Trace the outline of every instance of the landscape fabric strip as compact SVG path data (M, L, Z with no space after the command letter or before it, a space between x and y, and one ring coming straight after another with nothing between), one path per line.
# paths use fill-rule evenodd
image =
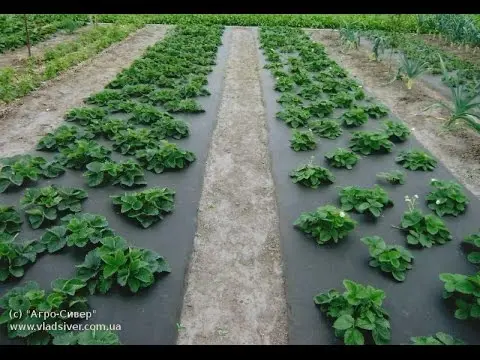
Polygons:
M341 123L343 114L349 107L328 108L328 99L338 104L339 99L333 100L338 84L348 84L347 94L359 93L360 84L350 83L348 74L328 59L321 44L314 44L302 30L283 28L264 28L260 29L260 40L264 48L259 50L262 61L262 79L269 125L269 144L272 155L272 168L277 192L288 303L290 310L289 339L291 344L353 344L374 343L406 344L413 337L445 331L469 344L478 344L478 336L466 321L455 319L453 311L442 298L443 284L438 275L444 273L472 275L476 272L459 247L465 237L477 232L480 203L469 191L463 190L470 202L465 212L458 216L444 216L440 218L452 236L452 240L429 248L410 247L407 243L406 233L399 230L402 217L412 203L425 214L431 214L425 197L431 192L431 179L457 181L439 161L431 171L415 171L404 168L394 160L401 151L414 149L425 151L412 134L404 140L389 144L381 153L365 146L380 141L387 143L382 134L385 129L382 122L388 119L402 122L388 111L377 119L369 113L368 119L352 128ZM330 204L341 210L339 191L349 186L372 189L376 184L385 190L394 205L382 210L378 217L376 209L371 215L361 212L367 207L362 205L352 212L347 204L343 213L338 212L336 216L353 219L356 225L337 243L321 245L293 225L300 215ZM328 303L327 292L333 288L339 293L349 290L353 302L355 291L373 291L371 295L388 315L388 319L377 318L378 323L372 327L364 321L371 321L363 317L363 324L355 325L350 317L331 314L328 318L312 300L315 295L317 304ZM414 256L413 265L403 281L398 281L387 273L369 266L369 249L359 239L380 236L387 245L402 245ZM315 150L293 151L289 146L295 120L300 131L308 129L309 122L317 119L332 119L340 123L343 131L340 136L331 138L315 136L316 146ZM314 164L330 170L335 178L333 185L326 182L313 189L293 182L289 174L302 164ZM351 169L331 166L324 156L340 148L349 149L353 135L357 131L373 132L368 142L358 143L359 149L352 148L360 157ZM375 175L402 169L407 175L403 185L387 183ZM364 100L355 100L351 106L367 108L376 101L368 96L368 91L360 87L366 96ZM294 108L319 110L321 103L325 112L312 116ZM280 112L291 108L288 122L278 116ZM371 286L383 293L372 290L361 290L360 286ZM358 309L353 309L355 316L359 316ZM298 49L304 59L299 60ZM399 272L396 277L403 279Z
M49 185L81 189L88 193L88 198L82 201L80 210L75 204L76 215L53 219L53 226L41 225L39 230L32 229L18 203L32 184L25 184L17 192L7 191L1 195L1 205L11 205L21 214L22 228L13 243L21 242L25 239L41 239L35 249L12 248L18 256L28 256L34 263L25 267L24 275L14 268L13 273L21 278L18 287L9 279L0 285L0 306L3 310L1 322L4 327L11 323L32 321L25 318L14 320L8 318L9 311L17 309L16 296L35 297L36 301L27 306L50 308L42 301L42 295L51 301L58 298L51 311L67 306L86 306L95 313L95 324L114 324L110 330L118 330L119 339L111 332L101 332L97 337L90 332L57 334L53 340L54 344L118 343L131 344L174 344L177 334L176 324L183 298L183 279L195 232L196 206L199 200L207 151L213 127L221 90L225 51L222 42L223 27L179 26L164 40L147 49L144 55L117 76L112 90L122 95L127 106L123 112L116 108L112 113L107 106L87 105L81 111L67 112L66 119L75 114L71 122L94 135L88 140L64 140L63 136L76 136L85 132L66 132L52 135L57 145L56 149L45 148L34 154L58 160L68 168L65 174L54 180L38 181L33 189L43 190ZM126 172L121 179L121 186L133 185L139 189L127 190L108 181L94 188L83 174L87 169L88 162L111 158L116 162L127 158L118 151L111 151L112 140L102 139L103 124L113 117L128 123L130 128L148 130L155 134L138 145L146 150L154 150L162 156L158 160L166 170L161 174L151 171L144 171L146 186L142 183L131 184ZM126 196L136 191L146 193L149 200L162 195L162 189L170 189L165 193L175 195L173 211L159 223L152 222L143 228L122 215L112 202L112 196ZM145 89L155 92L171 89L202 108L202 112L188 113L189 108L183 108L175 114L166 113L161 105L149 105L148 112L135 113L136 108L145 108L142 96L146 96ZM188 125L190 136L171 140L175 133L170 126L174 118ZM45 344L53 339L46 331L25 334L28 343ZM196 160L187 167L180 164L176 157L180 148L192 150ZM17 233L18 219L9 209L10 222L6 224L12 233ZM155 215L154 208L145 208L144 214ZM2 333L0 343L10 343L9 338ZM145 292L144 296L123 296L129 293ZM116 128L113 132L114 138L124 130ZM132 203L132 209L138 210L138 203ZM19 335L14 331L10 331L12 338ZM0 239L10 246L9 239ZM33 250L40 254L33 258ZM135 162L135 151L130 158ZM117 291L117 284L124 288ZM46 254L59 252L54 256ZM108 292L108 298L101 295ZM127 277L126 266L130 269Z

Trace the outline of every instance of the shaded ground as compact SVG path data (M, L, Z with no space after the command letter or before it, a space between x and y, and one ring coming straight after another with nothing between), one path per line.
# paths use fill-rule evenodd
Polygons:
M336 61L364 84L365 88L380 101L390 108L392 112L413 128L415 137L430 151L445 164L458 180L477 196L480 196L480 136L469 129L461 128L454 131L446 131L443 127L444 122L434 118L439 117L445 118L447 115L443 109L433 109L426 113L421 113L425 108L439 101L445 101L444 97L431 89L420 81L415 84L413 89L408 91L402 82L398 81L385 86L392 78L388 65L385 61L377 62L369 60L369 53L365 48L347 53L341 52L342 48L338 40L338 34L327 30L312 30L312 38L326 46L327 53Z
M162 39L168 27L161 25L149 25L129 35L125 40L111 46L92 58L70 69L54 79L45 83L45 86L20 99L12 104L0 109L0 156L11 156L25 152L33 148L41 137L58 126L63 120L63 116L67 110L73 107L82 105L84 98L97 91L102 90L105 85L114 78L117 73L129 65L136 58L142 54L147 47Z
M31 52L33 56L40 57L48 50L61 43L66 42L74 41L78 36L92 28L93 25L87 25L77 29L71 34L64 32L58 32L50 38L46 40L31 46ZM0 54L0 68L8 66L16 67L22 65L24 61L28 58L28 51L26 45L24 47Z
M254 28L230 28L231 44L227 61L227 69L222 99L208 159L198 217L198 225L191 265L187 278L187 287L180 324L185 328L179 332L178 344L285 344L287 340L287 319L279 243L278 217L272 177L270 172L266 123L259 76L259 62Z

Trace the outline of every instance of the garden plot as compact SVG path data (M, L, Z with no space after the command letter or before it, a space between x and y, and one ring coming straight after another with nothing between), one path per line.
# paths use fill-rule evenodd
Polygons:
M349 78L347 73L326 56L322 45L313 43L303 32L276 28L272 30L265 28L260 36L269 69L263 69L262 76L269 125L274 179L276 184L290 320L289 339L292 344L320 344L372 342L371 329L376 343L406 344L413 337L434 335L438 332L445 332L471 344L478 344L478 325L469 320L455 319L455 304L442 298L444 284L438 276L443 273L475 275L475 267L467 261L467 256L460 244L467 236L477 233L480 203L474 195L460 186L456 191L463 193L469 201L465 212L455 216L445 215L439 208L436 219L426 201L427 196L434 199L429 203L434 209L442 205L444 200L429 194L439 183L435 180L456 181L439 159L434 160L397 117ZM382 249L381 241L374 236L380 236L389 245L400 245L414 257L411 270L397 264L395 274L368 265L371 259L367 242L374 248ZM429 226L435 236L427 235L419 240L418 235L410 233L409 242L419 242L428 247L407 245L407 231L398 229L407 213L412 202L434 225ZM371 314L354 312L357 321L354 326L352 318L338 313L340 309L349 310L335 292L325 293L334 288L341 294L346 290L341 283L346 279L353 281L344 283L350 291L347 298L353 305L369 292ZM336 243L325 233L317 234L317 241L302 231L310 231L309 222L321 221L323 215L344 226L329 235L343 237ZM360 157L350 170L335 167L325 157L339 148L349 149L350 145ZM310 177L310 185L318 185L317 189L302 185L302 177L291 178L292 171L310 162L326 169L315 172L323 184ZM427 171L404 169L402 152L414 149L424 152L421 163ZM393 185L380 178L376 174L401 170L406 175L405 184ZM366 187L373 190L377 200L369 204L360 204L353 194ZM315 303L313 297L321 293L325 294L315 299L325 305L333 300L329 319ZM387 119L400 123L387 137L383 123ZM461 303L456 317L477 316L476 309L467 315L466 303ZM368 154L368 141L377 143L385 152ZM315 220L304 214L328 205L338 208L323 208ZM374 136L354 135L356 131L378 131ZM473 281L466 285L465 293L472 292ZM355 283L381 290L364 290ZM352 103L364 109L348 110ZM308 108L315 116L301 108L298 103ZM332 325L340 317L336 324L338 339ZM334 122L319 122L320 119L332 119ZM446 289L456 288L450 281ZM294 127L303 131L294 135ZM363 214L351 210L353 205ZM342 210L339 194L343 194ZM291 147L308 151L293 151ZM390 143L388 137L399 142ZM298 50L304 61L298 59ZM393 270L384 264L384 270ZM388 315L382 314L381 305ZM412 223L404 221L403 227ZM359 139L352 144L351 138ZM464 199L459 192L458 200Z
M147 50L143 57L122 72L100 92L91 94L83 108L73 108L65 114L65 125L38 141L40 150L32 154L55 159L67 168L64 174L53 165L35 164L39 179L16 188L14 185L0 196L2 205L10 205L20 210L20 199L31 209L38 209L39 198L49 195L52 202L43 202L44 210L31 210L28 220L23 209L19 211L23 222L19 239L41 239L49 253L38 255L33 265L25 267L23 277L17 265L1 270L11 278L19 275L19 282L8 281L1 284L2 297L16 286L25 285L29 280L37 281L42 289L48 290L52 281L61 278L74 280L53 284L53 297L60 298L53 308L83 305L87 295L89 308L96 311L91 324L121 324L120 341L127 344L171 344L175 342L183 294L183 279L196 228L196 215L210 135L213 130L222 84L226 46L221 44L222 28L179 27L168 38ZM45 343L51 339L46 333L29 335L28 342ZM64 335L56 342L73 343L80 340L73 335ZM3 325L1 336L2 343L11 343L5 331L7 319L2 318ZM142 166L125 163L119 168L119 162L127 159L124 153ZM150 202L150 208L140 212L137 201ZM115 337L103 340L98 337L90 342L106 343L115 342ZM130 272L119 270L126 255ZM126 250L120 238L111 237L116 234L136 249ZM59 221L58 217L70 213L77 214L75 218ZM75 266L85 260L83 270L76 274ZM126 193L139 193L138 198L121 197ZM103 270L94 275L95 264L103 265ZM17 225L8 221L10 232L15 233ZM41 194L36 192L50 185L56 186ZM97 250L86 259L85 255L90 248ZM35 301L26 307L45 306ZM61 200L53 200L50 192L59 195ZM106 113L117 121L109 121L103 117ZM121 288L110 282L108 278L114 278ZM146 262L134 263L133 256ZM146 182L146 187L133 185ZM75 302L64 303L76 296ZM86 165L96 161L104 164ZM172 115L163 112L168 107ZM79 189L72 192L64 187ZM95 296L88 295L87 287ZM94 214L102 217L94 217L84 214Z
M445 164L448 169L471 191L476 195L480 196L480 166L478 162L479 144L479 136L473 131L464 127L457 128L453 131L444 131L445 121L437 118L446 118L450 115L443 108L435 108L423 113L426 108L440 101L445 101L444 97L419 81L408 91L403 82L398 81L388 84L391 80L394 67L384 61L373 61L369 59L370 51L362 48L358 51L353 50L344 52L342 44L338 40L338 36L330 31L312 30L312 39L322 42L326 47L327 53L340 64L348 69L375 97L381 101L411 127L415 129L415 136L423 145Z

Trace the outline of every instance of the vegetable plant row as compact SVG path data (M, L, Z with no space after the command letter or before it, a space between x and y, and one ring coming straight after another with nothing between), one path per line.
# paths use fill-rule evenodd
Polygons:
M0 283L22 278L30 266L44 256L69 251L84 257L83 263L76 265L73 277L54 280L50 289L44 289L36 282L28 281L21 286L14 287L0 297L0 324L7 326L8 338L23 338L29 344L119 344L118 335L111 331L88 331L75 333L55 330L55 326L66 320L58 318L50 318L42 329L20 330L11 326L17 324L39 324L44 318L32 318L27 314L37 311L84 311L90 308L88 297L121 289L127 292L136 293L153 285L161 274L168 274L172 269L167 259L153 250L135 245L112 228L103 214L85 210L85 203L90 198L88 188L111 188L110 205L124 221L133 225L140 231L156 224L175 209L175 189L153 185L145 189L138 188L148 186L147 172L153 176L169 171L183 169L196 160L195 154L172 141L191 136L190 124L178 118L178 114L199 113L204 111L196 97L209 96L207 75L212 71L223 31L220 26L178 26L166 39L148 48L143 56L122 72L101 91L85 99L85 106L71 109L65 114L65 123L52 132L47 134L38 142L37 151L45 156L22 155L1 159L0 178L0 192L7 194L23 191L18 207L4 205L0 206ZM55 184L65 175L83 178L84 187L68 187ZM21 240L23 223L41 233L36 240ZM41 179L55 179L51 185L40 186ZM115 192L113 186L131 190L121 193ZM15 318L10 317L11 312L21 312L22 316Z
M471 250L468 260L478 263L478 232L472 231L472 224L462 231L463 217L480 210L479 205L441 166L437 159L420 147L411 136L412 130L395 118L386 107L367 95L360 84L326 54L323 45L313 42L302 30L282 27L263 27L260 32L260 42L266 61L265 68L272 74L276 101L269 112L275 116L271 145L274 156L274 174L279 182L280 200L288 209L280 210L281 224L292 216L292 210L320 201L315 210L300 212L290 226L298 231L286 230L289 240L286 249L287 268L293 268L290 277L292 298L298 308L293 310L296 323L303 323L295 314L308 313L303 319L308 324L314 316L300 306L299 290L313 291L306 285L330 283L323 272L339 267L348 259L348 271L339 271L350 278L343 278L344 293L331 289L316 295L314 301L332 322L335 335L348 345L385 344L392 342L392 331L400 326L390 325L391 317L383 304L389 293L370 284L379 283L393 289L387 282L394 281L406 291L422 291L417 281L435 283L445 282L445 298L455 298L456 310L452 311L457 319L478 318L480 314L480 275L462 275L439 272L427 279L416 270L429 255L428 248L445 246L460 237L476 249ZM463 342L437 330L431 334L421 334L411 339L414 344L455 344ZM360 256L363 247L367 262L376 272L351 267L351 253L343 254L350 248L356 248L355 256ZM294 242L299 232L322 247L305 253L306 244ZM446 267L457 252L451 248L442 253L445 259L439 262ZM288 165L302 158L304 152L311 159L287 170ZM358 234L358 245L341 245ZM357 271L370 281L366 284L352 279L359 277ZM316 264L311 267L308 262L302 268L296 262L309 260ZM324 156L323 164L318 163L312 153ZM421 196L404 193L405 189L415 189ZM405 211L391 210L402 206L400 199L407 205ZM460 259L462 270L470 265ZM306 267L316 272L303 275ZM430 306L425 303L421 309L424 313ZM329 257L322 256L321 251L329 252ZM403 317L395 314L397 320Z

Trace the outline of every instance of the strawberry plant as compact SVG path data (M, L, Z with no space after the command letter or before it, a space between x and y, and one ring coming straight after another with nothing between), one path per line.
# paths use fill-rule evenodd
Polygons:
M109 158L111 150L101 145L94 141L90 140L81 139L60 150L60 154L56 158L59 163L68 168L73 169L80 170L84 169L87 164L94 161L103 161Z
M349 110L345 112L342 116L343 123L347 126L351 127L360 126L364 124L368 121L368 116L364 109L359 107L354 107Z
M80 125L87 126L96 121L100 121L104 119L107 114L106 111L101 108L95 107L84 107L82 108L74 108L65 114L65 120L74 122L78 122Z
M182 120L171 118L173 119L165 119L154 123L152 127L152 131L158 139L169 138L179 139L183 138L188 137L190 132L188 123Z
M113 149L118 152L124 155L130 154L134 155L137 150L148 148L156 145L156 140L152 133L151 129L145 128L137 128L135 129L129 129L121 131L114 136L113 141L114 139Z
M337 148L335 151L325 154L325 157L330 165L337 168L345 168L349 170L353 168L360 158L358 155L347 149L341 148Z
M342 294L334 288L322 293L317 294L314 298L314 303L320 306L320 310L325 313L329 317L334 319L333 327L335 330L335 336L343 339L345 345L364 345L367 331L371 331L371 337L376 345L381 345L388 344L391 338L391 333L389 319L389 315L382 306L385 295L384 291L375 288L369 285L365 286L347 279L342 281L346 291Z
M311 130L307 131L300 131L294 129L292 133L292 137L290 141L290 147L295 151L303 151L314 150L316 147L316 141L312 131Z
M146 185L146 182L144 178L144 172L140 165L132 160L128 160L120 162L116 162L108 160L102 162L94 162L90 163L86 166L87 170L84 175L87 180L88 187L96 187L110 185L119 185L123 187L131 187L135 186Z
M321 118L325 117L329 115L333 112L334 104L334 103L328 100L316 100L318 101L313 101L308 108L310 114L313 116Z
M343 91L336 94L333 94L330 98L331 102L333 103L336 108L350 108L355 100L355 97L350 94L351 93L343 92Z
M180 148L177 144L162 140L157 148L149 148L137 151L135 155L141 166L148 170L158 174L167 170L182 169L186 167L191 163L197 159L194 153L185 149Z
M57 279L51 283L52 290L49 293L39 287L38 283L30 281L26 282L23 286L18 286L11 289L0 299L0 309L4 311L0 316L0 324L7 324L7 330L8 338L13 339L18 337L26 338L28 345L47 345L51 341L52 335L56 333L54 329L62 327L66 321L64 316L58 316L69 311L75 312L84 311L88 308L86 298L80 295L87 284L76 278L71 279ZM44 318L44 316L32 316L33 313L40 314L44 312L53 313L58 315ZM17 318L10 315L14 312L19 315ZM53 330L43 330L49 328Z
M118 119L111 119L104 121L101 125L101 131L104 137L105 136L108 140L113 140L116 135L122 131L124 131L130 129L134 129L134 126L132 125L127 121L122 120Z
M310 85L303 86L301 90L298 95L304 99L307 100L315 100L321 97L322 93L323 93L322 86L321 86L317 84L308 84Z
M412 345L466 345L463 341L443 332L438 332L433 336L427 336L411 337Z
M393 170L389 172L381 172L377 174L377 177L384 180L393 185L401 185L405 184L405 181L406 175L403 171L397 170Z
M25 194L21 201L22 208L24 209L30 224L33 229L37 229L47 222L54 222L59 214L64 214L80 212L82 208L81 202L87 198L87 194L83 189L69 188L64 188L51 185L51 186L40 188L30 188L26 189Z
M357 186L349 186L340 190L339 194L342 210L347 211L355 211L362 214L365 213L373 216L377 218L386 207L393 206L393 201L389 198L388 194L384 189L377 185L371 188L361 188Z
M174 207L174 199L175 191L168 188L163 188L155 187L139 192L133 192L122 194L124 195L111 196L114 205L120 209L120 213L128 217L138 223L144 228L148 228L155 223L163 219L164 215L173 211Z
M115 332L107 330L87 330L79 332L69 332L57 334L53 335L52 345L121 345L121 343L118 336Z
M107 102L107 108L109 112L114 113L122 112L127 113L132 113L137 107L140 103L137 102L132 100L111 100Z
M63 125L59 127L53 132L48 133L43 137L41 138L36 147L37 150L50 151L54 151L59 149L59 148L67 146L76 140L81 139L90 139L94 138L94 134L81 128L77 126L67 125Z
M12 157L0 159L0 193L5 191L10 188L15 187L20 187L26 183L38 181L40 177L49 178L54 178L63 174L65 170L61 165L54 161L48 162L42 157L34 157L30 155L17 155Z
M327 169L313 164L313 157L308 164L301 165L290 173L293 183L298 183L304 186L316 189L323 184L332 184L335 180L335 176Z
M402 142L406 140L409 136L410 135L410 131L408 127L402 123L389 120L383 122L383 124L385 128L385 132L390 140L393 142Z
M25 242L19 242L15 241L18 234L14 235L4 233L0 233L0 283L11 277L19 278L24 276L25 267L35 262L37 255L42 253L45 249L43 245L37 241L33 240Z
M206 111L202 107L196 100L192 99L178 99L176 100L169 101L163 104L163 107L168 111L174 113L180 112L185 113L200 113Z
M23 221L21 220L20 215L13 206L0 206L0 234L15 234L20 232Z
M108 227L108 223L105 217L99 215L87 213L81 213L73 215L71 214L61 218L63 224L60 226L55 226L46 230L39 242L47 249L48 253L56 253L66 246L73 247L73 246L82 248L90 244L98 244L102 238L114 235L113 231Z
M366 155L377 153L387 153L392 152L393 144L385 133L376 131L355 131L350 140L350 146L353 151Z
M453 299L456 307L454 315L458 320L465 320L470 318L475 319L480 319L480 271L475 274L473 275L468 275L448 273L443 273L439 275L440 280L444 283L443 299Z
M387 116L389 112L388 108L382 105L376 104L371 104L364 107L365 111L368 115L368 116L376 119Z
M323 119L319 120L310 120L308 123L308 128L317 136L326 138L330 139L334 139L340 136L344 132L336 120L330 120Z
M308 121L312 115L310 114L309 110L298 106L291 105L286 107L283 111L281 111L276 114L277 118L284 121L289 127L296 128L306 126Z
M406 195L405 199L408 205L408 210L403 214L400 229L407 233L407 244L429 248L437 244L441 245L452 240L452 236L442 220L434 215L432 214L425 215L419 210L415 208L415 203L418 196L411 198Z
M370 260L369 265L373 267L379 268L384 272L390 273L396 281L404 281L405 279L407 270L412 269L412 262L414 258L412 254L408 250L401 246L397 245L387 245L381 236L372 236L370 237L365 237L360 239L364 244L368 246L369 252L372 259Z
M298 219L293 224L303 232L310 235L319 245L332 241L336 243L350 232L354 230L357 222L351 219L346 213L331 205L326 205L312 212L302 213Z
M137 84L135 85L128 85L124 86L121 90L121 94L126 98L127 97L138 97L147 96L151 93L156 90L154 85L148 84Z
M90 104L92 104L100 106L107 106L110 101L121 100L125 100L126 98L125 94L121 92L115 90L109 89L104 89L103 91L97 92L96 94L89 96L86 100L85 98L85 103Z
M149 125L154 123L160 120L167 119L172 119L172 116L168 113L160 111L152 105L144 104L137 104L132 111L133 117L129 120L136 124L140 124Z
M151 286L155 281L155 275L163 273L169 273L171 270L167 261L161 256L155 252L150 250L128 246L125 240L119 236L104 237L100 241L102 245L92 250L87 254L83 263L77 266L77 277L87 282L90 295L99 292L105 295L115 283L121 287L128 287L131 292L136 293L141 289Z
M290 91L294 88L295 84L295 83L292 78L284 76L280 77L277 77L274 89L277 91L282 92Z
M310 82L311 84L311 78L310 80L309 74L306 70L299 68L297 68L297 71L293 72L292 79L295 83L296 84L300 86L309 84Z
M465 212L467 204L470 202L462 190L462 187L457 183L453 181L445 181L432 179L430 183L434 189L426 196L428 207L434 211L439 216L450 215L457 216Z
M476 233L468 236L464 239L463 244L466 248L468 253L467 257L468 261L474 264L480 264L480 230Z
M277 102L285 106L286 105L302 105L303 103L303 101L301 97L293 93L283 93L277 100Z
M410 170L433 171L437 164L437 160L425 152L420 150L413 149L408 151L405 150L400 152L395 161L400 164L405 168Z
M170 89L166 88L168 89L163 89L154 91L149 94L148 95L148 101L154 105L161 105L167 102L176 100L181 96L178 90L174 89Z

